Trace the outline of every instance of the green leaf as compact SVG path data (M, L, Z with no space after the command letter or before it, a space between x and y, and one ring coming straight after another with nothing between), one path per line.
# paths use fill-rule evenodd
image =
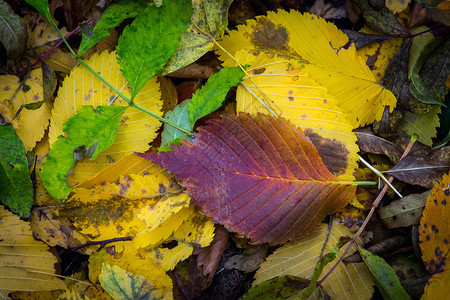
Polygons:
M436 128L440 124L438 115L441 111L441 107L435 104L426 114L422 115L417 114L407 111L404 112L403 122L400 125L397 131L400 135L409 137L414 134L418 134L418 141L422 143L431 147L433 143L432 138L436 137Z
M91 32L87 33L83 32L82 39L77 55L79 57L85 53L89 49L98 43L99 40L105 37L109 36L109 31L117 26L124 20L128 18L133 18L137 16L140 12L144 10L147 5L148 1L144 0L121 0L120 2L111 4L107 9L103 12L101 17Z
M181 41L175 53L170 59L164 69L163 74L169 73L179 69L195 61L212 48L214 44L210 37L214 38L217 40L221 39L228 24L228 10L232 0L218 0L214 1L202 0L193 0L192 3L194 12L191 19L192 23L190 27L185 31L181 37Z
M166 113L165 118L174 124L191 131L193 130L194 123L191 123L189 119L188 106L191 100L184 100L181 104L177 105L174 109ZM191 140L191 137L185 133L171 126L167 123L165 123L161 138L161 145L165 145L169 143L174 140L180 139L184 139Z
M26 25L22 18L15 14L13 12L7 3L3 1L0 1L0 41L3 45L6 51L8 59L14 58L20 56L26 48L27 34Z
M24 147L22 141L18 138L11 124L6 126L0 126L0 198L1 202L8 206L12 212L19 214L22 218L26 218L30 217L30 212L34 199L33 185L29 177L28 164Z
M165 1L161 7L149 6L140 14L136 18L132 24L124 29L123 34L120 36L117 47L118 59L123 74L130 84L132 100L149 79L157 73L162 70L168 59L174 54L179 43L181 34L186 30L190 23L190 18L192 14L191 1L187 0L172 0L170 1Z
M48 1L49 0L26 0L26 2L32 6L49 20L51 19L51 15L49 10Z
M63 128L68 134L68 139L63 136L59 136L57 141L53 145L49 153L49 156L43 164L42 170L40 174L46 188L52 196L61 201L65 200L72 188L67 185L66 178L68 174L78 161L86 157L91 157L91 160L95 159L97 155L108 148L114 141L116 137L119 124L122 115L128 107L126 106L98 106L96 110L91 106L83 106L76 115L72 117L65 123Z
M155 284L147 280L144 276L136 275L127 272L116 265L112 266L108 264L103 264L101 274L100 272L99 279L100 283L106 292L114 299L164 299L164 290L156 288Z
M409 295L404 289L402 285L395 272L390 265L386 263L384 259L360 247L358 247L358 250L365 263L369 269L382 295L385 300L390 299L412 299Z
M310 280L304 279L303 278L290 275L282 275L284 276L279 276L260 283L254 286L250 289L243 295L242 300L260 300L283 299L287 299L297 293L309 285Z
M241 82L245 74L239 67L228 67L223 69L209 78L205 85L194 94L189 104L189 119L193 125L196 121L219 108L224 100L230 88Z

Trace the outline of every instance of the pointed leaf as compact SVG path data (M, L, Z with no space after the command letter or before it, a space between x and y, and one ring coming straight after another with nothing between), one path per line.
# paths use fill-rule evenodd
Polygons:
M244 72L238 67L227 67L210 77L204 86L195 92L189 104L189 119L193 125L199 119L218 109L222 104L230 88L234 86L241 81L244 76Z
M64 125L64 129L68 134L68 138L61 136L51 149L49 153L49 156L44 164L40 175L46 188L52 196L61 201L66 199L71 189L66 182L67 175L78 161L85 157L95 159L99 153L107 149L115 141L120 120L127 107L117 106L98 106L95 110L89 106L85 106L80 109L76 115L68 120Z
M355 130L356 135L358 139L357 143L362 150L370 153L379 154L383 154L387 156L392 162L397 163L402 156L402 152L396 144L378 136L374 134L370 126L365 128L360 128Z
M28 218L30 215L30 211L34 201L34 196L33 185L29 177L27 157L22 143L15 133L12 125L0 126L0 201L9 207L11 211L19 215L23 218Z
M177 70L195 61L212 48L214 44L210 37L220 41L228 25L228 10L232 0L217 0L213 1L201 0L192 0L193 12L191 19L192 25L181 35L181 43L179 44L175 53L170 59L168 63L164 68L163 75Z
M180 146L174 146L174 151L157 154L142 154L146 157L168 169L182 180L193 197L194 204L201 206L206 214L227 227L251 239L255 243L279 244L292 239L297 239L311 232L325 216L342 208L354 195L356 186L338 181L325 167L315 148L303 132L282 118L276 118L260 114L256 117L241 113L238 117L229 115L219 120L211 120L207 126L199 127L199 138L193 142L186 142Z
M4 47L6 51L7 58L10 59L15 58L21 55L26 48L27 36L26 25L22 18L15 14L13 12L7 2L1 0L0 5L0 42Z
M63 124L71 117L75 115L80 108L85 105L91 105L95 107L103 105L125 106L129 105L104 84L83 66L76 66L64 80L56 98L52 112L49 133L50 145L54 144L60 135L64 135ZM156 131L162 123L144 112L131 108L124 113L119 126L116 140L109 149L99 155L95 161L86 159L81 161L75 166L73 174L67 178L68 185L73 186L90 178L107 166L136 151L144 152L150 148L149 144L157 136ZM101 74L115 87L120 90L126 97L130 97L130 90L125 78L121 75L115 52L104 51L100 54L94 53L86 63L97 72ZM159 85L153 76L133 101L144 108L161 116L162 102L160 98Z
M401 136L411 137L414 133L418 135L418 141L426 145L431 147L433 143L432 138L436 138L436 129L440 124L438 114L442 113L439 105L433 105L431 109L425 114L421 115L417 114L407 111L404 112L403 121L398 128L397 131Z
M185 0L165 1L160 8L154 5L148 6L134 21L131 25L125 28L119 39L117 48L118 58L122 73L129 83L131 88L131 99L133 99L144 86L146 82L163 68L167 61L175 52L176 48L180 41L181 34L187 29L192 12L191 5L191 1Z
M146 8L147 1L143 0L123 0L117 3L112 3L102 14L92 31L87 33L83 31L82 39L77 54L78 58L85 53L89 49L93 46L98 43L99 40L105 37L109 36L109 31L117 26L124 20L128 18L134 18L141 12Z
M354 43L356 48L358 49L365 46L375 42L377 42L393 38L392 36L386 35L369 34L361 32L351 30L347 30L343 29L342 31L348 36L350 46L353 42Z
M384 299L389 299L393 300L398 299L412 299L409 295L404 289L400 281L395 272L392 268L385 260L378 256L358 246L358 250L365 263L369 268L376 283L382 294Z
M433 274L449 270L450 250L449 236L450 228L450 211L448 208L450 197L450 174L445 174L440 182L436 183L433 188L432 194L428 196L419 227L419 243L422 254L422 259L428 271Z
M27 3L31 5L48 19L52 18L51 17L47 0L26 0Z
M189 120L189 114L188 107L191 100L184 100L181 104L177 105L174 109L166 113L165 118L174 124L191 131L193 130L194 123ZM190 140L192 138L185 133L173 127L166 123L164 125L164 129L161 136L161 145L166 145L170 142L179 138L184 139Z
M389 63L385 71L384 78L383 76L382 84L389 88L392 92L397 98L401 95L402 91L407 84L408 74L408 68L409 54L412 42L406 42L394 56Z
M363 59L357 55L356 48L352 44L348 49L344 48L349 38L334 25L322 19L308 13L302 14L294 11L288 12L280 10L276 13L268 12L267 17L259 17L255 20L249 20L245 26L240 26L238 31L233 31L223 39L222 45L231 55L235 55L240 50L255 54L263 52L270 54L276 54L281 58L288 58L296 61L303 74L307 74L328 89L328 93L336 97L339 106L347 115L354 128L380 120L385 106L389 105L392 112L396 104L396 100L393 94L378 83ZM224 52L219 51L221 60L228 66L236 66L235 62ZM310 63L301 64L304 60ZM271 99L270 93L267 98Z

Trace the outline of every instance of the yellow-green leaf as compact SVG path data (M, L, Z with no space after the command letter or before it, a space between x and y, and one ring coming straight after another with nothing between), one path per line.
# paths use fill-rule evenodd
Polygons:
M64 134L62 126L70 117L74 116L83 105L91 105L95 107L110 104L124 106L128 104L118 96L83 66L76 66L65 79L58 93L52 112L49 134L50 145L56 142L58 136ZM102 153L93 162L85 159L77 163L74 169L74 174L67 178L67 185L72 186L93 176L102 169L112 163L134 152L144 152L149 148L149 144L154 138L161 122L141 111L131 108L123 114L115 141L110 148ZM115 52L104 51L100 54L94 54L86 63L126 96L130 98L130 90L126 80L120 72ZM159 85L155 78L151 78L135 98L133 102L161 116L162 101L160 99Z
M235 55L237 51L241 49L254 54L263 52L306 62L301 65L303 73L308 74L318 82L328 88L328 92L338 100L338 105L348 116L354 128L380 120L385 106L389 105L392 112L396 104L396 100L393 94L378 83L363 59L357 55L356 48L352 44L348 49L344 48L348 41L347 36L334 25L322 19L307 13L303 14L293 11L289 12L281 11L276 12L268 12L267 17L259 17L255 20L248 21L246 26L238 26L238 31L233 31L223 39L222 45L231 55ZM221 59L228 65L235 65L235 61L222 51L219 51Z

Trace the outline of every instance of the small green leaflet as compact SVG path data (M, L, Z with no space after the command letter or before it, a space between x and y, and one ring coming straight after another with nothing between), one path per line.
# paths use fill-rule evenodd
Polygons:
M140 14L136 18L132 24L124 29L123 34L120 36L117 47L118 59L123 74L130 84L131 92L131 99L133 99L151 77L162 70L167 61L175 52L177 47L181 40L180 36L186 30L190 24L190 18L192 14L192 5L190 0L173 0L169 1L164 1L162 7L149 6Z
M402 122L398 128L397 133L403 136L409 137L414 134L418 134L418 141L422 143L431 147L433 143L432 138L435 138L437 133L436 128L440 125L438 113L439 115L441 112L441 107L437 105L433 105L431 109L425 114L421 115L406 111L404 113Z
M194 12L191 19L192 23L189 28L185 31L181 37L181 41L175 53L164 68L163 75L179 69L195 61L212 48L214 44L211 38L218 40L222 38L224 32L228 25L228 10L231 4L232 0L217 0L213 1L205 0L193 0L192 3Z
M49 20L51 19L51 15L49 10L48 1L49 0L26 0L26 2L32 6L37 10Z
M192 132L194 124L190 122L188 114L188 106L191 100L185 100L180 104L176 106L173 110L167 112L165 116L166 119L175 124ZM161 145L165 145L176 139L186 139L190 140L192 138L185 133L173 127L168 124L164 124L164 129L162 133L161 140Z
M311 281L303 278L290 275L282 275L262 282L254 286L250 289L243 295L242 300L264 300L275 299L279 300L286 299L296 294L308 286Z
M29 177L28 164L25 149L22 142L18 137L15 132L12 125L2 126L0 124L0 198L1 202L8 206L12 212L19 214L21 218L26 218L30 217L30 213L31 207L34 201L34 196L33 185Z
M151 282L147 280L144 276L137 275L127 272L116 265L112 266L108 264L103 264L101 272L99 276L99 280L101 285L108 294L114 299L164 299L164 294L162 290L158 290L156 286Z
M47 191L55 198L61 201L65 200L72 188L66 185L66 177L77 162L85 157L91 157L91 160L95 159L100 153L108 148L115 140L122 114L127 110L128 106L99 106L95 109L91 106L83 106L78 112L65 123L63 128L68 134L68 139L61 135L53 145L49 153L49 156L42 166L42 170L40 174Z
M121 0L120 2L111 4L102 14L101 18L100 18L92 31L88 33L83 32L82 39L77 55L79 57L85 53L89 49L98 43L99 40L105 37L109 36L109 31L117 26L124 20L128 18L132 18L136 17L139 13L143 11L147 5L148 1L144 0Z
M395 272L390 265L386 263L384 259L360 247L357 248L364 262L369 269L384 299L412 299L409 295L404 289L402 285Z
M228 67L223 69L209 78L205 85L194 94L189 104L189 119L193 125L199 119L218 109L222 104L230 88L241 82L245 74L239 67Z

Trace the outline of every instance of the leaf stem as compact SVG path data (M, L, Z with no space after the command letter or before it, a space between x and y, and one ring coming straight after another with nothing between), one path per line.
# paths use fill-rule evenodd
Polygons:
M364 222L357 232L353 237L349 243L347 247L334 266L330 270L321 280L316 283L316 288L322 284L332 273L337 267L346 257L347 254L359 238L363 231L367 225L379 204L386 193L389 185L385 185L373 203L371 209ZM417 140L417 136L413 135L400 160L401 160L407 156L416 140ZM391 184L394 178L391 176L388 180Z
M188 134L190 135L193 133L188 130L177 125L172 123L166 119L146 109L135 103L124 95L119 90L114 87L94 70L88 65L80 58L76 55L74 51L60 31L51 17L49 20L57 31L69 50L72 54L77 60L79 62L112 90L116 93L130 105L130 106L142 111L159 120L175 128L176 129Z

